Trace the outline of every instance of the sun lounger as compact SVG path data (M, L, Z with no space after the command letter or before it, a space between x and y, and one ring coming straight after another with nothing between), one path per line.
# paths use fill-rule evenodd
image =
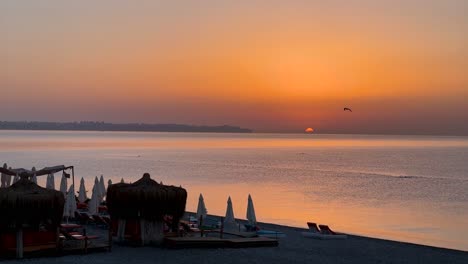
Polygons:
M86 253L90 244L90 240L94 240L99 238L98 236L86 235L86 231L84 230L82 234L78 232L74 231L69 231L65 228L60 227L60 237L63 241L64 242L68 240L69 241L81 241L83 242L83 246L82 250Z
M93 220L95 221L96 225L105 227L109 227L109 226L108 222L104 220L101 216L97 215L92 215Z
M316 223L308 222L307 224L310 230L306 232L302 232L302 236L304 237L318 239L326 240L335 239L346 239L348 235L344 234L341 234L337 233L332 230L326 225L320 225L317 227Z
M315 233L320 233L320 231L316 223L308 222L307 221L308 228L309 226L309 231Z
M79 221L82 224L87 224L94 221L88 214L83 212L75 211L75 219Z

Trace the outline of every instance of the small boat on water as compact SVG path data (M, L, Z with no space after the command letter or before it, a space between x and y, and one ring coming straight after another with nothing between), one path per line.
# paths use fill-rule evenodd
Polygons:
M308 222L309 229L310 230L306 232L302 232L302 236L304 237L317 239L328 240L333 240L346 239L347 235L345 234L337 233L332 230L326 225L319 225L318 227L316 223L314 223Z

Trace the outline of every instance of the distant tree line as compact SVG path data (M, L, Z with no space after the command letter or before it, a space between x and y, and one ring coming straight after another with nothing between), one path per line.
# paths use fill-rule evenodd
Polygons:
M224 125L220 126L202 126L178 124L154 124L136 123L118 124L102 122L85 121L75 122L37 122L15 121L0 121L0 130L66 130L89 131L129 131L152 132L206 132L229 133L249 133L253 132L252 130L235 126Z

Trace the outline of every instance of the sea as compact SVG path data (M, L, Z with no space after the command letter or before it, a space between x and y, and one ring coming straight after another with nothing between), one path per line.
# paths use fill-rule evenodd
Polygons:
M245 219L248 194L252 196L258 221L307 228L306 221L329 225L332 229L350 234L463 250L468 251L468 137L430 136L347 135L313 134L274 134L123 132L33 131L0 131L0 162L15 168L40 168L58 165L74 166L76 191L83 177L90 197L95 177L104 175L105 181L120 182L134 182L148 171L153 179L168 185L181 186L188 191L187 211L196 211L199 195L203 194L208 214L225 215L227 200L231 196L236 218ZM46 176L38 178L39 185L45 186ZM56 174L55 185L59 187L61 174Z

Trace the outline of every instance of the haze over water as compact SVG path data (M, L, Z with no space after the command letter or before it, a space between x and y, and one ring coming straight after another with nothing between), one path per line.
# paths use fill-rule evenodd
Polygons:
M245 218L248 194L252 194L258 220L306 228L307 220L328 225L335 229L353 234L459 249L468 250L468 153L468 137L332 135L304 134L231 134L183 133L93 132L9 131L0 131L0 160L13 167L38 168L62 164L75 166L75 183L79 184L80 177L85 177L89 197L94 177L101 174L115 182L123 179L133 182L140 178L144 172L149 172L154 180L173 185L182 185L188 192L187 211L195 211L199 193L203 193L209 214L224 215L228 195L233 199L235 218ZM37 179L40 185L45 186L45 177ZM56 175L56 187L59 182L60 175Z

